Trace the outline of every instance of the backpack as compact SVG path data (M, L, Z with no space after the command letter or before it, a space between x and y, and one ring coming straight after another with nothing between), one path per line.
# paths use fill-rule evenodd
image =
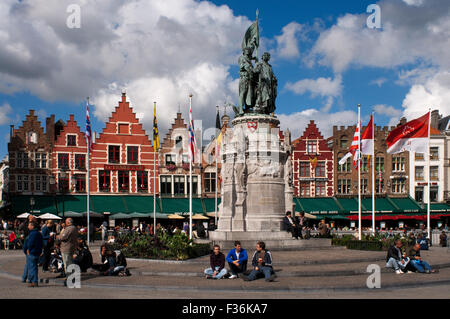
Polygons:
M116 266L121 266L125 267L127 266L127 262L125 257L123 253L120 251L116 251Z

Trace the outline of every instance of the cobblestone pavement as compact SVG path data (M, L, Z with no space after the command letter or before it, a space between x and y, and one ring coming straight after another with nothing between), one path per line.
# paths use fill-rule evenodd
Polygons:
M133 274L131 277L104 277L89 273L82 276L82 287L78 289L64 288L62 279L55 279L56 275L52 273L40 273L40 278L50 279L48 284L43 283L39 288L29 288L20 282L20 276L23 272L24 256L20 251L0 251L0 298L138 298L352 298L419 298L416 288L420 287L420 298L446 298L450 297L450 253L447 249L433 248L429 251L422 252L423 258L440 269L440 273L427 275L418 273L398 275L384 270L384 252L367 252L331 249L324 251L273 252L275 264L279 276L274 283L267 283L262 280L251 282L244 282L240 279L232 280L206 280L200 276L204 268L208 267L208 256L182 263L164 263L153 261L145 261L129 260L129 266ZM381 281L382 289L367 289L366 282L368 275L365 271L369 264L377 264L382 268ZM99 261L98 251L93 249L94 260Z

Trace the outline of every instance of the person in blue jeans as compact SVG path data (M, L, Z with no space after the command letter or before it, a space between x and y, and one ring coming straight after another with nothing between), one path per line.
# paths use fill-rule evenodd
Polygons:
M429 264L425 261L424 261L420 255L421 246L419 242L411 248L409 252L409 256L411 260L410 262L419 273L433 273L435 272Z
M262 275L264 275L266 282L272 282L276 276L273 270L273 264L271 252L265 249L265 242L259 241L256 246L256 250L253 256L252 265L254 268L251 273L247 276L241 275L244 281L252 281L256 279Z
M206 269L204 272L206 276L207 279L220 279L227 274L227 271L225 267L225 255L221 252L220 251L220 246L218 245L214 245L213 250L213 251L210 256L210 268Z
M244 273L247 269L248 256L246 250L241 247L241 243L239 241L235 241L234 246L236 247L233 249L231 249L227 255L226 260L228 263L230 269L231 275L228 279L233 279L237 278L239 273Z
M28 273L23 275L22 282L27 280L30 282L29 287L38 287L38 265L40 256L42 252L43 241L42 234L38 231L37 227L38 227L37 223L33 221L28 224L29 235L24 245L23 249L26 256L26 264L25 269Z

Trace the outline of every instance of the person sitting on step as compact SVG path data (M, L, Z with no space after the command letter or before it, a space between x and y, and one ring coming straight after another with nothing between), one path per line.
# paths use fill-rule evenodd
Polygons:
M246 250L241 247L241 243L237 241L236 240L234 244L235 248L230 250L226 258L226 260L228 263L230 269L231 275L228 279L233 279L237 278L239 273L245 273L245 272L247 268L248 256Z
M265 243L261 241L256 244L256 250L253 256L252 265L254 268L251 273L247 276L241 275L244 281L252 281L256 279L262 275L264 275L266 282L272 282L276 276L273 270L273 262L271 252L265 248Z

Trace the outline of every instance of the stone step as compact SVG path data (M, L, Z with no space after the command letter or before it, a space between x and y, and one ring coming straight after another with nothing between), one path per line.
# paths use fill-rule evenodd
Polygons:
M323 249L344 249L346 248L335 246L331 246L331 239L317 238L312 239L308 240L298 240L289 238L287 239L264 239L265 244L267 249L274 251L281 250L300 250ZM234 248L234 240L216 240L211 243L214 244L218 244L222 249L226 250ZM253 240L240 240L242 247L255 247L257 241Z

